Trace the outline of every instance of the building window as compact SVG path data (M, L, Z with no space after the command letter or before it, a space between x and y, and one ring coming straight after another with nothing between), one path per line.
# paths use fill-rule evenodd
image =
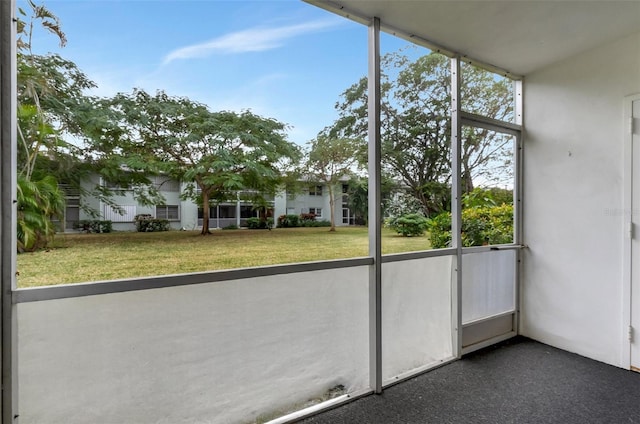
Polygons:
M342 223L345 224L349 224L350 222L350 210L347 208L343 208L342 211Z
M236 218L236 206L234 205L220 205L219 208L220 214L219 218Z
M180 219L179 214L179 205L157 205L156 208L156 219L164 219L176 221Z
M72 229L76 228L79 222L80 218L80 198L65 198L66 203L65 210L65 229Z
M342 206L346 208L349 202L349 196L348 194L349 188L347 184L343 184L342 187Z
M240 210L240 218L246 219L248 218L255 217L257 216L257 212L253 209L253 206L243 205L241 205Z
M169 178L165 176L157 176L152 179L152 182L155 188L160 191L171 192L180 192L180 185L178 181Z
M210 218L220 218L225 219L232 218L236 218L236 205L221 205L215 206L210 208ZM217 214L219 210L219 215Z
M322 218L322 208L309 208L309 213L315 215L317 219L320 218Z
M120 182L116 182L104 180L102 185L106 188L113 191L128 191L132 189L130 185L128 183Z
M322 196L322 188L324 188L320 185L309 186L309 195L312 196Z

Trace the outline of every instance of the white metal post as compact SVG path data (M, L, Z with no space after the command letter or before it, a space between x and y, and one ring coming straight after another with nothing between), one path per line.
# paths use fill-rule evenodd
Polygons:
M16 254L16 160L16 46L15 34L16 29L14 0L2 0L0 4L0 173L1 177L0 192L0 288L0 312L1 326L2 396L1 409L2 423L17 423L17 331L16 312L12 300L12 293L15 288Z
M524 148L523 142L524 132L524 104L523 79L513 81L515 124L520 125L521 129L516 138L514 149L515 176L514 187L514 196L513 200L514 208L514 242L520 246L524 245L523 232L523 178ZM521 277L523 266L523 252L520 248L516 253L515 294L515 311L513 323L513 329L518 335L520 332L520 327L521 283L522 279Z
M380 129L381 116L380 83L380 18L374 18L369 26L368 49L369 54L368 67L368 168L369 172L368 191L368 204L369 256L374 259L374 263L370 266L369 281L369 316L370 338L370 386L375 393L382 393L382 337L381 266L381 199L380 178L381 174L380 157L381 134Z
M236 195L236 225L239 229L241 225L241 206L239 192L237 192Z
M461 227L461 188L461 167L460 160L462 145L461 135L462 129L460 87L461 83L460 66L460 60L457 56L451 59L451 153L452 191L451 207L452 211L452 223L451 227L452 241L452 247L456 248L456 256L452 288L452 316L455 330L453 336L453 351L458 358L462 353L462 250Z

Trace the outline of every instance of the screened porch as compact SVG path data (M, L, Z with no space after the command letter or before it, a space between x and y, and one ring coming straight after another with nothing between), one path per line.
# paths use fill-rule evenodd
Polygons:
M594 2L464 1L425 2L309 0L314 5L368 26L369 207L369 255L359 258L25 289L15 288L15 132L13 2L1 2L2 195L2 423L177 423L394 422L579 422L638 418L637 393L640 382L640 351L637 340L640 305L640 279L633 271L639 258L634 233L640 203L636 167L640 155L632 142L639 137L640 91L640 3L621 1ZM380 233L380 35L381 30L448 56L451 70L451 186L452 240L447 248L382 256ZM505 154L510 156L514 214L512 242L463 248L462 152L466 138L477 130L505 141ZM514 115L506 121L465 110L460 94L461 68L478 66L512 82ZM565 408L558 398L570 399L574 408Z

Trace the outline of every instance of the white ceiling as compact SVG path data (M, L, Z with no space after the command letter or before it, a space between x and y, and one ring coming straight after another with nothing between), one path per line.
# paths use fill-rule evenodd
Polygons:
M425 39L450 51L505 70L517 75L526 75L561 59L640 31L640 1L600 0L592 1L576 0L471 0L304 0L310 3L361 22L368 22L373 17L379 17L383 25ZM640 55L640 46L629 54Z

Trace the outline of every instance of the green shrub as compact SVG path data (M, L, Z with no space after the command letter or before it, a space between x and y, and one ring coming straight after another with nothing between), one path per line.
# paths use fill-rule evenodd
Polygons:
M286 228L289 227L299 227L300 225L300 220L298 215L293 214L289 214L287 215L282 215L278 217L278 227Z
M146 216L138 215L135 224L138 232L157 232L168 231L170 228L169 221L166 219L159 219L149 218Z
M465 208L462 213L462 243L464 247L513 243L513 206L508 204L498 206L480 206ZM443 248L451 246L451 216L450 212L444 212L429 220L428 227L432 248Z
M235 224L231 224L221 228L224 230L236 230L240 228Z
M322 220L318 221L314 220L305 220L300 223L302 228L303 227L330 227L331 225L330 221Z
M463 194L462 201L463 208L486 207L498 206L504 204L513 204L513 190L503 189L495 187L489 188L476 187L471 192Z
M247 225L249 229L268 229L270 230L273 226L273 218L265 218L267 219L261 218L253 217L247 219Z
M422 236L427 229L428 221L424 216L418 213L412 213L393 218L389 222L389 226L395 231L405 237Z
M452 246L451 237L451 212L443 212L428 220L427 227L432 248L444 248Z
M141 220L149 220L155 218L150 214L136 214L134 218L134 222L137 222Z
M312 213L301 213L299 217L302 223L310 221L315 221L316 219L316 215Z
M112 230L112 221L108 220L83 220L78 222L78 228L85 232L90 233L110 233Z
M261 222L260 218L255 217L251 217L246 220L247 224L247 227L250 229L258 229L262 228L261 226Z

